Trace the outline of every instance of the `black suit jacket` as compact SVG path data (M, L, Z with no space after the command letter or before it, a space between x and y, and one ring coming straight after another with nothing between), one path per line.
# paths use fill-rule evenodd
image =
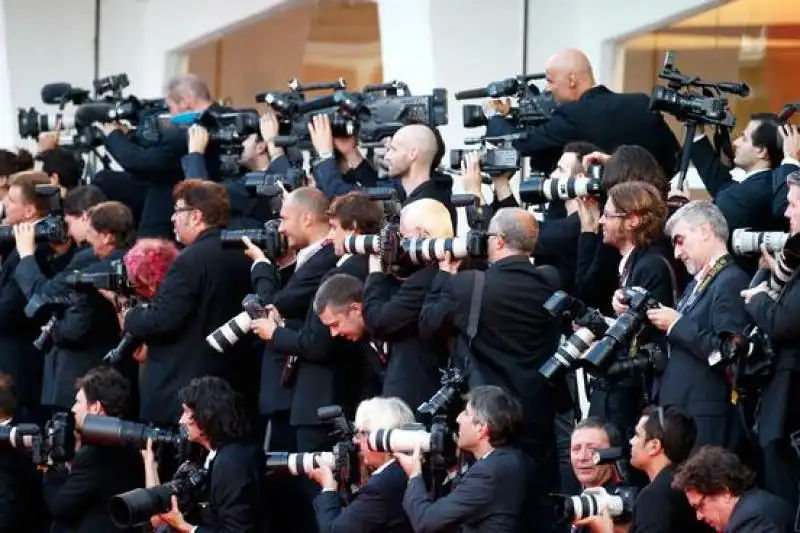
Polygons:
M773 300L764 293L755 294L745 307L749 315L762 331L770 337L777 359L774 373L762 394L760 412L766 415L759 418L758 437L762 448L775 441L786 437L786 421L792 411L797 407L789 404L790 388L797 381L795 376L800 376L800 329L797 325L797 318L800 314L800 271L795 271L777 300Z
M481 314L471 351L478 381L469 385L485 384L501 386L521 400L526 423L524 434L533 440L532 458L538 463L552 459L554 442L553 427L556 400L553 387L537 370L557 349L559 337L559 322L544 309L543 305L558 288L542 269L535 267L527 256L512 256L493 263L486 271L481 307ZM420 314L420 335L424 338L433 338L441 334L442 328L452 325L457 331L463 333L467 331L474 276L474 271L461 272L453 276L439 270Z
M447 359L448 354L447 339L442 337L427 339L421 338L418 325L426 296L438 271L438 266L427 266L417 271L402 282L393 277L378 273L369 274L364 288L364 321L371 338L388 343L388 363L383 386L383 395L399 397L414 410L439 388L440 376L439 369Z
M598 85L584 93L577 101L562 104L556 108L550 120L544 124L530 130L526 139L514 143L517 149L523 154L531 157L534 168L547 172L554 167L566 144L572 141L590 141L607 153L611 153L620 145L638 145L646 149L653 155L669 178L674 174L680 145L660 114L649 111L649 96L644 94L622 94L614 93L604 86ZM508 131L508 126L501 117L492 117L487 128L487 136Z
M351 502L344 509L339 493L335 491L323 491L315 497L314 504L320 533L409 533L413 531L402 505L407 483L407 478L400 465L393 461L382 471L371 476L369 480L356 494Z
M112 523L108 509L110 498L115 495L144 486L144 470L140 453L132 448L124 447L83 445L76 454L69 472L64 466L46 473L44 479L44 495L47 506L55 522L75 532L94 533L102 531L133 531L133 529L118 529Z
M0 371L9 374L15 381L19 402L24 405L38 404L42 385L43 357L34 347L32 343L39 336L41 327L49 317L45 316L31 319L23 313L27 302L26 296L16 279L15 272L20 262L19 254L14 249L5 260L0 271ZM50 261L51 255L49 248L45 245L39 245L29 261L35 261L40 271L51 273Z
M669 331L668 338L670 358L661 382L659 393L659 405L681 407L694 417L698 431L695 443L697 447L709 444L734 449L743 431L734 407L730 401L730 387L726 378L726 366L722 364L711 367L708 361L709 356L719 349L720 335L724 333L742 334L749 321L740 292L749 285L749 277L733 264L719 272L702 293L690 305L681 310L681 317ZM695 286L693 282L687 289L683 299L687 298Z
M241 301L249 291L249 260L238 250L223 248L219 237L220 229L208 229L178 255L161 284L158 292L148 306L136 306L125 315L124 330L148 344L148 356L141 379L141 416L143 420L164 424L175 424L179 417L180 407L176 397L178 390L189 383L193 378L211 375L227 378L234 387L241 388L246 377L246 357L236 357L247 349L246 343L237 343L231 352L222 355L213 350L205 340L206 336L241 311Z
M290 423L294 425L315 425L324 423L315 414L319 407L336 404L341 406L349 419L353 419L362 388L360 370L363 366L363 353L358 345L341 338L332 338L330 332L310 305L303 324L297 329L286 327L275 329L272 340L272 346L275 351L285 355L296 355L298 359L296 373L295 391L292 402ZM332 275L339 273L349 274L362 280L366 278L368 270L368 256L353 256L345 259L342 265L334 267L323 278L322 282Z
M314 296L323 278L338 262L333 245L327 244L314 253L300 268L294 271L288 281L284 283L278 270L272 265L266 262L260 262L253 265L251 276L252 287L265 304L271 304L275 306L289 329L299 329L303 324L312 305ZM286 411L292 408L294 386L297 378L297 367L293 377L287 384L281 386L281 378L287 357L286 352L279 352L273 341L268 341L264 351L261 372L261 384L259 398L259 409L262 414L270 414L280 411ZM291 339L291 349L297 349L296 339Z
M208 486L210 523L203 523L198 526L196 533L256 533L265 531L263 490L265 475L265 459L259 447L253 444L241 442L235 442L220 447L210 465Z
M782 499L768 492L755 488L741 495L732 512L724 533L790 533L795 531L795 513L793 508Z
M690 505L684 493L671 487L674 469L673 465L667 465L656 477L652 482L642 489L637 498L633 510L632 523L628 533L708 533L706 526L697 520L695 512Z
M524 521L526 484L525 462L521 452L512 449L498 448L472 466L449 495L432 502L421 475L409 481L403 501L403 506L415 533L430 533L450 530L460 526L464 533L479 532L489 533L520 532Z

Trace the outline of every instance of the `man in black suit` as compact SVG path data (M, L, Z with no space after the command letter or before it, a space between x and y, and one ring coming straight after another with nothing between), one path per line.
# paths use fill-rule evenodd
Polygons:
M158 515L159 520L165 522L176 531L190 533L224 533L228 532L257 533L265 530L263 491L265 472L265 460L258 444L250 441L251 434L246 411L242 397L223 379L215 377L196 378L178 392L178 398L182 405L180 423L186 430L190 441L198 444L208 451L205 466L208 472L208 518L198 525L188 524L179 510L176 496L172 496L172 508L169 513Z
M175 234L186 247L176 258L160 285L157 293L148 305L136 306L124 312L124 330L148 345L147 363L141 377L141 420L163 424L173 424L180 411L176 392L194 378L206 375L224 376L242 381L236 384L248 391L247 361L235 355L247 353L247 346L235 347L235 353L222 357L205 342L205 337L219 325L240 311L242 298L249 292L248 261L240 250L224 249L220 240L220 228L227 224L229 213L227 193L222 185L206 181L193 180L180 183L174 190L175 210L173 221Z
M298 443L298 452L317 451L331 447L329 425L318 418L316 412L319 407L336 404L342 406L348 419L352 419L361 396L363 359L359 347L346 339L333 337L314 311L313 306L309 306L304 321L299 327L281 326L284 320L276 310L269 319L256 320L252 326L262 339L271 341L272 349L288 357L296 357L296 379L289 423L298 428L298 436L313 432L316 425L316 438L307 437ZM329 237L339 258L335 267L325 274L323 281L335 273L350 274L363 281L367 274L367 257L345 254L343 242L347 236L379 233L383 215L381 207L361 192L354 191L333 200L327 213L330 225Z
M616 185L608 191L608 198L601 217L596 222L602 225L604 243L616 249L622 257L618 267L618 289L614 294L611 305L617 316L629 310L622 289L643 288L656 301L671 307L674 303L677 290L674 271L662 248L654 244L661 236L667 210L662 194L654 185L640 181L628 181ZM613 422L625 434L629 434L644 404L643 400L646 390L639 375L613 377L600 377L592 382L590 414ZM661 349L665 348L664 336L652 328L647 328L636 339L616 351L616 358L628 358L634 356L633 347L641 347L654 341ZM595 252L602 254L604 248L598 247Z
M544 309L543 305L559 287L558 276L552 267L536 268L529 257L535 252L538 235L538 225L532 214L520 208L505 208L498 211L490 221L487 254L489 266L484 275L480 314L476 332L466 354L461 352L461 344L454 342L453 356L458 360L468 357L469 363L467 379L471 388L477 385L498 385L521 401L523 420L518 441L520 448L528 454L538 469L536 477L543 495L557 487L554 422L557 405L556 389L537 370L558 349L559 321ZM460 263L449 258L440 262L438 271L420 314L419 325L421 338L435 339L444 330L460 337L469 335L476 271L457 272Z
M247 256L253 260L251 276L252 286L264 304L275 308L269 317L253 321L250 329L267 342L263 357L259 403L260 412L273 420L273 430L290 422L295 388L298 381L298 360L294 352L284 353L276 347L273 335L280 326L298 330L304 323L310 309L314 293L322 279L337 262L334 246L328 237L330 230L328 215L329 202L322 192L312 187L303 187L291 192L286 198L281 209L281 222L279 230L286 239L290 249L296 253L295 270L284 287L277 269L262 251L245 238ZM284 442L279 431L271 434L278 440L270 444L271 449L308 451L319 447L321 438L326 441L327 433L321 432L317 421L310 423L307 413L304 421L298 425L291 442Z
M40 328L48 318L39 316L30 319L24 312L27 302L27 298L15 276L16 269L21 261L19 252L15 249L4 259L0 273L0 371L9 374L17 385L20 406L32 410L38 417L42 378L42 357L34 347L33 342L41 332ZM38 172L23 172L15 175L3 201L6 224L14 225L40 221L48 212L49 200L36 194L36 186L49 185L50 180L46 174ZM52 276L54 251L47 243L36 244L30 260L35 261L40 271Z
M144 473L141 455L135 450L128 447L101 446L81 443L71 464L59 466L46 472L44 479L44 494L47 507L55 522L75 532L124 531L130 530L116 528L112 523L108 509L110 499L115 495L144 486ZM91 370L77 382L77 392L73 409L79 442L81 429L87 415L119 417L128 417L130 409L130 386L127 380L113 368L104 366Z
M734 166L746 172L744 180L737 182L730 173L731 168L723 165L706 136L700 134L691 147L691 158L706 188L727 221L730 232L740 228L750 228L757 231L784 231L787 223L783 217L772 215L774 198L773 189L773 170L781 166L782 154L778 141L778 127L775 116L768 114L755 114L733 144L735 151ZM757 267L755 261L739 261L747 269L750 275L754 274Z
M657 328L667 334L669 359L658 393L659 405L680 407L693 416L697 426L696 448L710 443L736 450L744 436L744 430L735 407L731 402L731 388L726 375L727 367L718 354L723 335L742 334L750 321L739 293L749 285L749 278L734 262L727 249L728 227L720 208L709 201L694 201L680 208L667 222L665 230L672 240L676 255L694 278L679 301L676 309L665 305L647 312L648 320Z
M672 486L685 492L687 499L698 517L718 532L741 533L790 533L795 531L795 512L793 507L783 500L768 492L756 487L756 475L745 466L734 453L718 447L708 446L702 448L678 468L674 474Z
M377 397L363 401L359 406L354 420L355 432L354 442L359 446L361 460L366 468L371 471L369 479L358 491L346 507L342 506L338 484L330 468L326 465L312 471L307 475L322 487L322 491L313 501L320 533L349 533L355 531L366 533L409 533L413 531L403 508L402 503L408 480L402 468L390 453L369 450L367 435L378 429L397 429L414 423L414 416L409 407L398 398L385 398Z
M17 449L8 439L7 435L5 441L0 443L0 533L14 533L20 531L30 531L34 533L43 533L51 529L42 496L41 477L26 450ZM12 378L8 374L0 373L0 427L5 431L21 423L30 422L16 417L17 399L16 388Z
M106 136L104 147L127 173L102 173L97 183L110 198L141 207L139 237L169 237L171 233L170 215L171 211L171 192L175 185L182 180L181 158L187 151L187 131L180 128L162 128L156 141L141 138L138 132L127 133L121 124L114 122L102 125ZM222 109L214 103L207 85L195 75L185 74L176 77L169 81L165 98L170 114L197 113ZM209 150L206 155L206 167L209 173L207 179L216 179L219 174L219 150Z
M497 386L482 386L472 390L465 408L458 416L458 448L475 456L476 461L449 495L432 502L421 474L422 469L419 445L412 454L394 454L410 479L402 502L415 533L431 533L459 528L465 532L507 533L522 531L526 504L526 475L528 471L523 454L509 446L521 421L522 414L520 402Z
M693 533L702 531L701 524L696 520L693 510L683 493L671 487L675 466L686 460L693 448L696 434L696 426L691 416L677 408L664 408L650 406L644 411L636 427L631 443L631 465L646 474L650 482L639 494L635 502L630 533Z
M526 139L514 142L516 147L523 155L532 157L533 168L548 172L554 167L564 147L568 142L581 140L593 143L608 153L624 144L636 144L646 149L657 159L665 174L671 177L676 169L677 156L680 146L661 115L649 111L649 96L642 94L618 94L596 83L588 58L579 50L564 50L551 57L546 66L546 89L550 91L558 104L550 120L542 125L529 130ZM491 116L486 133L492 135L509 131L510 126L499 116ZM493 103L494 110L503 116L508 112L507 105Z
M776 299L770 297L766 281L754 288L742 291L747 311L753 321L770 340L777 358L774 364L774 372L761 394L759 411L757 415L758 441L763 453L763 485L765 489L796 506L798 499L798 484L800 480L800 460L791 445L790 436L800 429L800 412L796 407L800 402L800 330L797 326L797 317L800 312L800 269L795 269ZM800 234L800 172L794 172L787 177L788 192L787 196L788 204L785 214L789 221L791 235Z

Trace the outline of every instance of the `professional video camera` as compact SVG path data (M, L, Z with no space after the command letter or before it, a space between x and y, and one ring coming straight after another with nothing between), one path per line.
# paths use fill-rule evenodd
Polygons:
M168 512L172 507L171 498L176 495L180 501L192 501L198 498L208 478L208 470L188 462L184 462L172 481L155 487L135 489L112 497L109 506L110 515L113 523L120 529L126 529L150 523L150 518L154 515Z
M206 338L206 342L218 352L223 353L228 350L242 338L249 333L250 326L254 320L261 318L266 318L267 314L264 303L257 294L249 294L244 299L242 303L243 311L212 332Z
M294 112L295 117L308 115L314 112L330 109L331 126L334 136L351 136L357 133L361 144L378 144L404 126L409 124L423 122L435 127L448 124L447 89L435 88L431 95L413 96L406 84L400 81L393 81L384 84L364 86L361 92L347 92L339 90L332 94L311 101L293 104L290 98L284 101L285 111ZM278 144L289 145L308 139L307 127L308 119L300 121L294 120L289 135L282 138Z
M96 289L107 290L125 296L132 296L136 294L135 288L130 281L122 258L110 262L111 272L102 272L84 273L78 270L68 273L65 278L65 283L71 287L77 289L88 287L92 287Z
M220 237L223 247L231 247L244 248L242 237L248 237L254 245L263 250L267 258L273 262L285 254L288 249L288 243L285 236L278 229L280 224L280 220L274 219L266 222L263 229L223 230Z
M49 461L56 462L66 462L72 460L75 451L74 418L71 413L58 413L45 424L44 431L36 424L21 424L14 426L0 426L0 442L8 442L12 447L28 450L32 453L32 461L37 465L46 465Z
M588 168L590 177L580 176L556 179L547 178L542 174L536 175L520 182L519 191L521 201L530 204L540 204L559 199L564 200L581 197L599 197L603 191L603 167L599 165L593 165Z
M250 195L254 196L273 197L281 195L283 191L290 192L305 185L306 175L302 169L290 168L286 173L276 174L270 174L263 172L255 172L247 173L244 177L244 185Z
M588 350L594 340L604 334L611 322L596 309L586 306L582 301L569 295L563 291L557 291L545 302L544 307L553 317L561 317L566 321L579 327L570 336L563 341L556 352L540 367L539 372L549 380L559 379L562 374L580 365L582 357Z
M766 246L767 250L771 253L775 253L782 250L790 236L787 232L765 232L753 231L748 228L738 228L733 231L731 240L734 253L738 255L742 255L752 253L760 254L762 245Z
M103 416L87 415L84 420L81 436L82 442L100 445L110 445L114 446L131 445L141 449L145 448L148 438L155 444L170 444L179 450L185 450L188 445L188 439L183 426L180 432L176 432L144 424L123 420L118 418Z
M41 98L44 104L59 106L59 111L55 113L41 113L32 107L28 110L18 109L18 131L21 138L37 138L41 132L55 131L58 127L65 129L88 126L92 123L81 120L81 124L77 122L78 118L74 112L63 112L67 104L80 105L90 101L90 91L74 87L67 83L51 83L43 86L41 90Z
M557 104L550 93L542 93L532 81L544 79L546 74L539 74L523 75L490 83L487 87L460 91L455 94L456 100L462 100L480 98L492 98L513 97L517 98L517 107L513 108L510 116L505 119L519 128L527 128L537 126L549 120ZM463 109L463 125L467 128L484 126L489 122L480 105L465 105Z
M481 170L489 174L497 174L518 171L521 167L521 156L511 143L516 140L522 140L528 135L524 133L516 133L507 135L495 136L485 136L478 138L469 138L464 140L465 144L476 144L480 143L481 147L478 151L480 167ZM450 168L454 170L460 169L467 150L453 149L450 153ZM489 147L487 143L499 143L499 147Z
M682 190L688 167L690 150L698 125L714 125L721 129L720 133L725 132L721 143L726 145L724 151L732 153L728 132L735 124L735 116L729 109L729 101L722 93L748 97L750 90L746 83L734 82L706 82L695 76L684 76L674 65L673 52L669 51L665 55L664 64L658 77L667 81L667 87L656 86L651 96L650 109L670 114L686 124L686 128L677 186L678 190Z
M582 358L586 365L596 371L602 372L609 367L609 357L618 346L626 344L639 333L647 322L646 310L659 307L658 302L650 296L646 290L640 287L622 289L623 294L622 303L627 305L628 309L617 317L604 333L603 338L595 343ZM652 356L658 358L658 353Z
M50 185L37 185L35 189L35 193L37 197L46 198L49 200L49 205L48 214L42 219L36 222L34 229L36 242L47 242L55 244L67 243L68 239L67 227L63 215L63 210L59 187ZM8 242L12 242L15 238L12 225L2 225L0 228L0 243Z

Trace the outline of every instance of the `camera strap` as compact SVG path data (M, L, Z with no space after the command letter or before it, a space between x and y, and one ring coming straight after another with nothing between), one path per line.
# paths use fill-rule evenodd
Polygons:
M466 334L468 338L468 345L471 345L472 341L477 333L480 317L484 286L485 286L485 273L482 271L474 270L473 285L470 302L470 308L468 317Z
M722 270L733 264L733 260L730 254L726 254L716 261L712 268L709 270L695 286L694 290L679 301L678 306L678 311L683 312L692 306L702 295L711 283Z

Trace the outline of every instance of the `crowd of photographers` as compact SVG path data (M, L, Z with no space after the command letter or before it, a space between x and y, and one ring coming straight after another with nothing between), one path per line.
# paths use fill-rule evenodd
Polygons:
M43 102L60 106L57 114L20 110L20 135L39 137L38 169L29 153L0 152L3 221L0 236L0 531L363 532L691 531L794 532L800 475L800 370L795 323L800 257L800 132L788 122L789 113L755 115L732 144L727 136L734 123L723 94L747 95L747 85L683 77L668 57L653 96L615 93L596 83L588 59L570 49L552 56L545 74L513 78L456 94L457 99L490 98L484 106L464 105L465 127L487 126L476 152L452 151L449 165L437 126L447 123L446 92L416 97L399 81L349 92L343 80L256 95L267 111L223 108L194 75L171 80L163 101L124 96L125 75L97 80L91 93L61 82L43 87ZM691 160L712 200L690 202L682 185ZM682 148L659 112L672 114L687 125ZM514 195L510 182L525 157L532 171ZM458 231L458 209L465 209L468 231ZM746 173L742 181L732 179L732 165ZM454 176L467 194L453 195ZM547 79L544 94L532 82ZM312 90L333 91L311 100Z

